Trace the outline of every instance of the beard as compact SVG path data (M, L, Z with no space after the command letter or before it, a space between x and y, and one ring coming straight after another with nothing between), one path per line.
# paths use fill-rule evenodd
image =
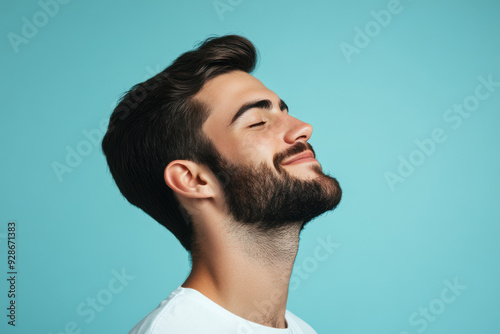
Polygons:
M284 153L275 154L272 167L265 163L252 166L234 164L217 153L210 160L209 167L218 177L223 188L228 209L235 220L248 227L252 227L261 232L277 231L293 224L299 224L301 231L306 224L314 218L328 211L335 209L341 199L342 191L336 179L323 173L321 167L316 164L313 168L317 176L309 180L304 180L293 176L281 167L281 162L289 157L309 149L314 153L311 144L299 142Z

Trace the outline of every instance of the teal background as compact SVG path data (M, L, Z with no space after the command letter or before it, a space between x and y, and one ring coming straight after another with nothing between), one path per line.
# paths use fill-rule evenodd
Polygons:
M65 165L67 152L87 140L84 131L98 131L124 90L167 67L177 56L209 36L232 33L246 35L260 51L261 58L254 75L288 103L291 114L314 126L311 142L324 169L339 179L345 194L337 210L312 221L303 232L296 265L307 268L299 277L295 271L287 307L321 333L499 333L500 262L499 159L500 86L455 129L442 118L446 111L473 94L481 76L500 82L500 5L499 1L401 0L399 14L393 14L388 25L372 32L371 42L347 59L341 49L341 43L355 44L356 27L363 30L374 18L370 12L388 9L389 0L349 1L222 0L230 9L219 16L212 1L74 1L59 5L58 12L15 52L7 34L21 34L25 16L30 22L42 8L38 2L5 0L1 4L1 98L0 284L0 333L79 333L114 333L126 333L185 280L190 270L187 253L169 232L123 198L113 182L100 147L90 144L80 162L59 180L53 168L54 161ZM447 138L402 182L390 189L385 172L397 173L401 155L406 159L418 148L414 141L430 138L434 128L441 128ZM7 222L17 222L17 327L7 326ZM113 271L125 271L130 279L94 317L78 314L78 306L97 296L106 297ZM339 245L326 260L314 258L319 238L328 238ZM446 280L465 286L452 303L439 302ZM431 318L420 315L422 308L431 308Z

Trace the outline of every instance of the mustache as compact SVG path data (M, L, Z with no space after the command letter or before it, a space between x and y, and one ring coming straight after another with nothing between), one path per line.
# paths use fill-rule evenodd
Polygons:
M273 163L275 167L277 170L281 170L281 162L289 157L293 156L307 150L311 150L315 158L317 156L316 155L312 147L309 143L299 142L287 150L276 154L273 159Z

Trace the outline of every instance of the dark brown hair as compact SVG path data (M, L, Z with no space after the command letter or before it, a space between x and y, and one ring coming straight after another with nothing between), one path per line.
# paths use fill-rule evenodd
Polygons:
M209 38L194 50L184 53L163 71L144 82L135 85L123 96L111 115L107 131L102 142L102 149L106 157L110 172L124 197L132 204L140 208L173 233L181 243L184 248L190 252L195 238L193 228L189 216L176 199L173 192L164 181L164 170L171 161L179 159L192 161L202 164L213 164L214 147L211 142L202 132L202 126L209 114L205 107L193 100L193 96L199 91L207 81L219 75L236 70L240 70L249 73L253 71L257 58L256 51L252 43L243 37L234 35Z

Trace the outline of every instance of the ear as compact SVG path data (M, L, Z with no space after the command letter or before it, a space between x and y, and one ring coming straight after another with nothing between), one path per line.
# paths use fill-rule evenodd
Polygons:
M215 196L214 185L214 178L209 174L209 170L207 168L189 160L174 160L168 164L164 171L164 179L168 186L177 194L189 198L207 198Z

